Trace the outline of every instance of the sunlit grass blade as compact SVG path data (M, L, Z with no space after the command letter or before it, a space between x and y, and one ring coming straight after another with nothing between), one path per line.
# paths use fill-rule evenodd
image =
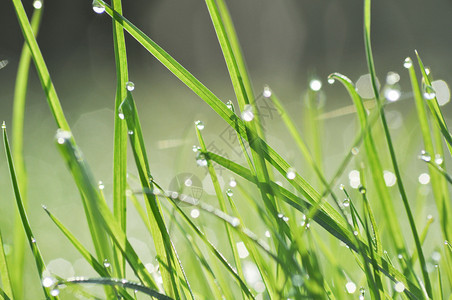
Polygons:
M5 123L3 122L2 126L3 136L3 140L11 181L16 203L22 223L23 228L25 232L29 245L32 251L35 262L37 267L39 277L42 281L42 276L45 269L45 264L36 240L32 231L22 200L15 171L14 165L9 144ZM45 296L50 299L57 299L57 297L52 296L49 289L42 286Z
M44 205L43 208L50 218L58 228L83 257L93 268L100 276L105 277L111 277L112 275L105 266L105 265L100 263L83 245L51 212ZM119 293L126 299L132 300L132 297L123 289L119 288Z
M364 36L366 56L374 94L377 101L385 136L387 142L392 164L396 178L396 182L402 199L416 246L416 251L418 252L420 264L426 290L430 298L432 295L432 289L424 255L417 231L416 226L407 197L397 161L389 129L384 112L377 85L377 78L373 59L370 36L371 24L371 0L365 0L364 5Z
M127 130L126 126L119 117L119 106L127 94L125 88L128 81L128 73L126 49L123 27L117 22L113 22L113 34L117 82L115 102L114 129L113 172L113 209L115 217L118 219L124 232L126 232L126 198L127 154ZM121 278L125 277L125 259L121 255L120 250L114 249L115 257L118 261L116 265L115 272L116 276ZM112 7L121 14L122 12L122 5L121 0L112 0Z
M177 254L170 237L161 211L160 204L154 194L149 193L145 193L146 203L148 210L149 220L155 247L159 259L163 262L164 266L161 266L161 272L165 290L171 297L179 298L180 288L178 278L184 279L182 267L177 257ZM132 150L143 190L152 192L153 188L152 178L145 147L139 118L131 92L127 90L127 96L119 107L122 120L123 118L127 125ZM183 287L185 292L192 297L194 297L187 281Z
M73 143L70 132L60 131L57 134L57 142L58 148L69 168L76 184L85 201L84 205L90 217L96 220L96 228L104 233L109 235L111 239L122 252L135 274L143 284L154 289L157 288L153 280L127 239L126 235L122 230L120 224L113 215L106 203L102 200L95 180L79 148ZM108 244L103 246L108 247Z
M13 290L11 282L11 278L9 270L7 263L4 246L3 239L2 235L0 230L0 275L3 289L2 290L3 297L4 299L8 299L13 297Z
M17 178L25 209L27 209L27 177L24 159L23 147L24 137L24 127L25 107L28 84L29 72L31 60L31 53L27 44L25 42L21 53L15 84L13 107L12 130L12 154L15 164ZM14 241L13 264L14 266L12 274L15 296L20 299L23 298L24 271L25 251L25 237L21 223L20 216L16 213L14 227ZM31 27L35 37L38 35L38 31L41 23L43 8L38 9L34 9L31 20Z
M123 288L132 289L136 292L134 293L140 292L153 298L160 300L169 300L174 299L162 294L155 290L137 283L129 281L124 279L102 278L74 278L70 279L64 280L57 282L57 286L61 285L80 284L91 284L107 286Z
M46 94L47 100L53 116L59 128L65 130L69 130L69 126L65 117L59 100L48 70L36 40L30 23L26 14L21 0L12 0L24 38L29 48L42 86Z

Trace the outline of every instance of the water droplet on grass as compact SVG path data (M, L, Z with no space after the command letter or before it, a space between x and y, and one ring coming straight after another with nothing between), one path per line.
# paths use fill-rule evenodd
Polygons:
M351 150L352 155L356 155L359 154L359 148L355 147L354 146Z
M195 122L195 125L198 130L203 130L205 127L204 122L199 120Z
M361 185L360 185L358 189L361 194L366 194L366 192L367 192L365 187Z
M424 86L423 95L424 99L428 100L432 100L433 99L436 97L436 93L432 86L428 86L430 85L426 85Z
M227 189L226 194L230 197L234 196L233 195L233 190L231 189Z
M240 220L237 218L233 218L231 222L231 225L234 227L238 227L236 226L240 225Z
M32 236L31 241L32 243L36 243L36 239L33 237Z
M92 5L93 11L97 13L97 14L101 14L105 12L105 8L98 0L94 0L92 3Z
M344 207L349 207L350 203L350 201L347 197L346 199L344 199L343 203L342 203Z
M135 88L135 84L133 82L129 81L126 83L126 89L129 91L133 91Z
M264 235L268 238L272 237L271 236L271 235L270 231L266 230L268 231L265 231Z
M321 81L317 79L314 79L310 81L309 85L311 90L315 91L319 91L320 90L322 86L322 82Z
M60 292L61 291L57 288L55 288L50 291L50 295L54 296L58 296Z
M355 283L350 281L348 282L347 282L345 286L348 293L351 294L355 293L357 288Z
M228 109L233 110L234 109L233 104L231 100L228 100L226 104Z
M335 83L335 79L331 77L329 77L327 81L328 81L329 84L334 84Z
M287 171L286 175L287 179L291 180L295 179L296 175L296 170L293 168L289 168Z
M401 93L400 89L398 86L394 85L392 86L386 87L384 91L384 95L387 100L391 102L394 102L400 99Z
M99 181L98 184L99 189L102 190L105 188L105 187L102 181Z
M405 290L405 285L401 282L397 282L394 286L395 291L401 293Z
M2 123L2 127L1 125L2 129L6 129L6 124L4 120Z
M200 211L197 209L192 209L190 213L191 217L194 218L198 218L200 215Z
M42 285L47 288L48 288L54 285L55 281L56 282L54 278L50 277L44 277L42 281Z
M105 259L103 263L103 264L105 268L110 268L111 264L109 263L107 259Z
M435 160L434 160L436 164L441 165L443 162L443 158L440 154L436 154L435 156Z
M207 161L204 153L200 152L198 152L196 159L196 164L197 162L198 166L204 167L207 166Z
M341 189L339 190L344 190L345 189L345 185L344 184L340 184L339 188Z
M243 259L247 257L248 257L249 253L244 243L242 242L238 242L237 244L236 242L237 251L240 258Z
M195 145L193 145L192 150L192 151L196 153L196 152L200 151L200 147Z
M128 130L128 135L133 135L134 132L132 130Z
M384 173L384 179L386 186L390 187L395 185L397 179L394 173L386 170L382 173Z
M229 186L232 188L236 187L237 185L237 183L235 179L233 178L231 178L229 182Z
M407 57L404 61L403 66L408 69L409 68L413 67L412 66L412 62L413 63L411 58L409 57Z
M254 114L253 109L251 105L248 104L244 106L244 109L241 114L242 119L247 122L252 121L254 118Z
M35 0L33 3L33 7L36 9L41 9L43 5L42 1L40 0Z
M56 134L57 143L59 144L63 144L72 137L71 132L62 130L58 130Z
M431 157L429 153L424 150L422 150L420 156L419 154L419 159L420 159L426 162L430 162L431 161Z
M271 89L267 86L265 86L263 91L263 95L266 99L267 98L271 97L272 93Z

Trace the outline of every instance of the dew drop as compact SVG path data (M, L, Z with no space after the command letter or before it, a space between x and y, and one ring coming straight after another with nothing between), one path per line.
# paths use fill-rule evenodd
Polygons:
M193 145L192 150L192 151L196 153L196 152L200 151L200 147L195 145Z
M432 70L428 67L425 67L425 71L426 75L430 75L431 71Z
M437 251L434 251L432 254L432 260L436 262L439 262L441 258L441 254Z
M111 264L109 263L107 259L105 259L103 263L103 264L105 268L110 268Z
M61 291L57 288L55 288L51 290L50 293L51 296L58 296L60 292Z
M319 91L320 90L322 86L322 82L321 81L317 79L314 79L310 81L309 85L311 90L315 91Z
M352 155L358 155L359 153L359 148L355 147L354 146L351 150Z
M6 129L6 124L4 120L2 123L2 129Z
M240 258L243 259L247 257L248 257L249 253L244 243L242 242L238 242L237 244L236 242L237 251Z
M32 236L31 241L32 243L36 243L36 239L33 237Z
M409 57L407 57L404 61L403 66L408 69L411 68L413 63L411 58Z
M128 135L132 135L135 133L131 130L128 130Z
M233 104L231 100L227 101L226 105L228 109L233 110L234 110Z
M384 179L386 186L390 187L395 185L397 180L395 174L389 171L385 170L383 173Z
M329 78L328 79L328 83L330 84L334 84L335 83L335 79L331 77Z
M341 189L339 190L344 190L345 189L345 185L344 184L340 184L339 188Z
M353 234L356 236L358 236L359 232L355 230L354 232L353 230Z
M55 281L55 279L51 277L45 277L44 279L43 277L42 283L43 287L49 288L50 287L54 285Z
M431 161L431 157L429 153L424 150L422 150L420 156L419 154L419 159L420 159L426 162L430 162Z
M441 165L443 162L443 158L440 154L436 154L435 156L435 160L434 160L437 165Z
M184 181L184 185L187 187L191 187L193 183L191 179L192 178L188 178Z
M233 188L237 186L237 183L235 179L233 178L231 178L229 182L229 187Z
M124 120L125 117L123 113L121 111L120 113L119 111L118 116L121 120Z
M207 166L207 161L204 153L200 152L199 151L196 157L196 162L198 165L199 166L203 167Z
M70 139L72 135L71 132L62 130L58 130L56 135L56 139L58 144L63 144L68 140Z
M364 296L366 291L362 286L360 289L360 294L359 298L360 300L364 300L365 299Z
M102 190L105 188L105 187L102 181L99 181L98 184L99 189Z
M234 227L238 227L236 226L240 225L240 220L237 218L233 218L231 222L231 225Z
M357 288L355 283L350 281L346 283L345 287L348 293L351 294L355 293Z
M38 10L42 8L43 4L41 0L36 0L33 2L33 6L35 9L39 9Z
M365 187L361 185L360 185L358 189L361 194L366 194L366 192L367 192Z
M253 109L251 105L248 104L244 106L244 109L241 114L242 119L247 122L252 121L254 118L254 114Z
M232 197L233 195L233 190L231 189L227 189L226 193L228 195L226 196Z
M129 81L126 83L126 89L129 91L133 91L135 88L135 84L133 82Z
M346 199L344 199L343 203L342 203L344 207L349 207L350 205L350 201L347 197Z
M268 231L265 231L264 235L266 236L264 237L270 238L271 236L271 235L270 231L266 230Z
M296 175L296 170L293 168L289 168L287 171L286 175L287 179L291 180L295 179Z
M97 13L97 14L101 14L105 12L105 8L98 0L94 0L92 3L92 5L93 11Z
M395 282L394 288L396 292L402 293L405 289L405 285L401 282L397 282L396 284Z
M192 209L190 213L191 217L194 218L198 218L200 215L200 211L197 209Z
M266 99L267 98L271 97L272 93L271 89L267 86L265 86L263 91L263 95Z
M432 86L428 86L430 85L426 85L424 86L423 95L424 99L428 100L432 100L433 99L436 97L436 93Z
M195 125L198 130L203 130L205 127L205 125L203 121L201 121L199 120L195 122Z

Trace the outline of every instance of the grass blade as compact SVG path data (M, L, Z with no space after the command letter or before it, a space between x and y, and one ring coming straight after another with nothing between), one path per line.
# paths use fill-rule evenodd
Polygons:
M177 277L184 278L182 268L177 258L177 254L173 246L161 211L160 204L154 194L146 193L146 203L148 207L149 219L152 231L152 235L157 254L165 266L161 265L161 272L166 292L172 297L179 298L179 287ZM126 99L121 104L120 109L122 118L124 118L128 128L131 145L143 190L148 191L153 191L152 177L150 171L140 123L134 100L130 91L128 91ZM184 291L193 296L187 281L186 285L188 289Z
M393 166L395 175L397 179L397 184L404 206L408 219L419 257L420 264L426 290L429 296L432 297L432 289L430 279L428 273L425 259L410 206L407 197L398 165L393 145L388 126L384 112L377 85L377 79L373 59L370 36L371 18L371 0L365 0L364 5L364 36L366 55L369 71L370 72L372 85L379 109L381 113L380 114L385 136L387 142L392 164Z
M13 298L13 291L9 269L7 263L5 252L2 235L0 231L0 275L3 289L2 291L4 300L5 299Z
M10 148L5 123L3 122L2 126L4 146L12 185L17 206L24 230L26 234L29 245L33 253L34 258L38 271L39 278L42 280L42 276L45 269L45 265L44 261L29 223L28 217L23 204L20 192L13 162ZM52 299L59 299L51 295L49 289L43 286L43 291L47 298Z
M114 130L113 171L113 208L115 217L118 219L124 232L126 232L126 204L127 166L127 130L126 126L119 117L119 106L123 100L127 95L125 87L128 80L127 58L124 34L122 26L117 22L113 22L113 32L114 48L116 68L117 82L115 102ZM120 251L115 248L115 257L118 261L115 268L117 277L121 278L125 277L125 260ZM112 0L112 7L121 14L122 12L122 5L121 0Z
M12 130L12 156L15 162L16 174L25 209L27 209L28 198L27 195L27 176L25 166L23 149L24 133L24 127L25 105L26 99L30 65L31 61L31 54L27 43L24 43L21 54L15 84L13 107ZM25 246L26 240L22 228L20 216L16 213L14 227L14 242L13 263L14 267L12 275L15 293L15 297L19 299L23 298ZM31 21L31 27L35 37L38 33L41 22L43 8L33 10Z

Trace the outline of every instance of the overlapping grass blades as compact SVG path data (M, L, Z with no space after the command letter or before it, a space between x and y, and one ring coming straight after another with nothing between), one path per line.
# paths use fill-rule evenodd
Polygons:
M3 137L3 141L12 185L17 207L18 209L22 224L24 230L30 247L33 253L34 258L37 268L39 277L42 281L43 272L45 271L45 264L36 240L32 231L24 205L22 200L17 178L15 171L14 164L12 159L11 150L9 144L5 123L2 124ZM50 290L43 286L43 290L45 295L48 299L58 299L58 297L52 295ZM3 287L7 289L7 286Z

